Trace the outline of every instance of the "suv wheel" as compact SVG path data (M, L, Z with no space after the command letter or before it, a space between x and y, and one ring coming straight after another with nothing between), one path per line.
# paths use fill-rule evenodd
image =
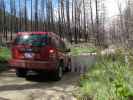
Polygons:
M27 73L27 70L23 69L17 69L16 71L16 75L19 77L26 77Z
M61 79L63 76L63 69L62 64L59 64L58 68L57 69L54 73L54 80L57 81L61 80Z

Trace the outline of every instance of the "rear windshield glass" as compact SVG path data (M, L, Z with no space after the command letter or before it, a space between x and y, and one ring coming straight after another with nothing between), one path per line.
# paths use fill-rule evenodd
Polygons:
M47 45L47 35L31 34L33 35L24 35L18 36L15 40L15 44L16 44L19 45L17 44L21 45L25 45L38 46L43 46Z

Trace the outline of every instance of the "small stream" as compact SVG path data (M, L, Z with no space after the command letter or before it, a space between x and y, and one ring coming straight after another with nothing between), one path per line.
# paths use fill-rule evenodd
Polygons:
M84 55L73 56L71 57L72 61L72 70L70 71L75 72L81 73L81 74L86 72L88 68L92 66L94 63L95 65L96 59L96 55L92 55L88 54L89 55L85 54L87 55L82 54Z

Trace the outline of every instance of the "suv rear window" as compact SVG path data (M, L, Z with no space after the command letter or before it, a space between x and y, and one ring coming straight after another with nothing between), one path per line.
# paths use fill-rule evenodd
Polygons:
M29 35L22 35L18 36L15 40L15 44L18 45L25 45L38 46L43 46L47 45L47 35L33 34Z

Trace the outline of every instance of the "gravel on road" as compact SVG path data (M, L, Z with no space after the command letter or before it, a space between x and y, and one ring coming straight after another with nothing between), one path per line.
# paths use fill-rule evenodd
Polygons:
M79 79L79 74L77 73L66 73L61 81L57 81L57 82L49 80L48 77L46 78L42 74L41 76L37 75L31 75L26 78L20 78L16 77L15 72L14 70L10 70L5 72L4 71L1 75L0 73L0 100L76 100L76 99L73 95L73 91L76 91L78 88L77 82Z

